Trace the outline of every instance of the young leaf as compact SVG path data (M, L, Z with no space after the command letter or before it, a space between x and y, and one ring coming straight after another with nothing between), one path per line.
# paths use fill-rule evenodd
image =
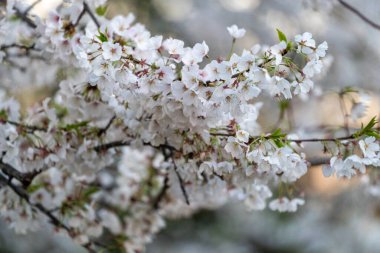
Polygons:
M377 138L379 138L379 133L377 133L377 131L373 129L377 123L376 117L373 117L366 126L363 126L362 124L362 128L352 135L356 138L363 136L363 135L368 136L373 136Z
M96 14L100 16L104 16L106 14L108 7L107 5L102 5L104 6L100 6L96 8Z
M102 42L107 42L108 41L108 37L103 33L100 31L100 28L98 32L100 32L98 33L100 34L95 36Z
M278 29L276 29L277 31L278 37L280 41L284 41L287 42L287 40L286 36L283 32Z

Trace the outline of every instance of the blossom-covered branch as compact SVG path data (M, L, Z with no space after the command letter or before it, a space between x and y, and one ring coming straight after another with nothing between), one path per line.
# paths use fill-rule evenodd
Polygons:
M210 48L205 41L189 46L179 39L152 35L142 24L136 23L134 14L107 19L105 1L91 0L71 0L52 11L45 19L36 18L32 20L28 13L31 8L17 1L10 1L2 10L5 14L0 23L0 70L7 74L0 89L0 181L0 215L18 232L25 233L45 226L47 220L61 232L92 252L104 241L114 243L120 252L142 252L155 233L164 227L166 219L188 215L202 208L217 208L232 199L242 201L249 210L262 210L268 206L271 210L295 212L304 203L303 194L295 185L307 172L310 165L325 164L323 171L324 175L350 178L380 164L379 134L375 118L358 129L351 128L347 119L344 128L348 130L345 136L322 129L321 135L298 135L291 126L286 134L280 130L265 131L258 122L261 106L268 101L284 101L283 106L293 99L313 97L314 79L324 70L327 42L317 43L310 33L304 32L291 39L277 29L278 43L271 46L254 45L238 54L234 50L234 46L247 32L235 25L227 28L233 42L230 53L225 58L209 59ZM24 111L11 94L16 88L14 80L21 80L27 85L37 85L54 91L52 96L46 98ZM362 117L365 106L362 102L353 104L351 113L345 107L344 118L351 114L358 118ZM306 157L305 150L310 142L320 143L320 152L313 157ZM339 95L343 100L354 91L348 89Z

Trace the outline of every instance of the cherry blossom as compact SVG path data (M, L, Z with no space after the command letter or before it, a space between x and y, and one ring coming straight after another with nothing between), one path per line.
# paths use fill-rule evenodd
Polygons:
M235 39L237 39L241 38L246 34L246 30L242 28L238 28L238 26L237 25L233 25L229 27L227 27L227 29L230 35L231 36Z
M231 201L240 201L250 210L262 210L266 208L281 212L294 212L305 203L301 191L294 186L308 171L311 161L305 154L303 142L320 142L330 162L321 169L324 175L347 179L366 173L370 168L380 166L379 134L374 119L359 129L343 137L329 133L331 138L302 138L290 129L265 130L259 123L260 110L270 102L279 103L282 111L295 98L307 99L315 90L315 78L323 71L328 47L326 42L319 43L307 32L290 39L282 36L277 44L269 46L256 45L239 53L233 51L225 58L208 59L211 45L204 42L188 45L182 40L153 35L145 26L135 21L135 15L118 16L108 19L100 14L106 0L78 1L71 0L53 11L45 18L39 18L14 10L26 7L17 1L8 1L5 7L1 7L0 36L0 73L7 73L0 88L0 217L19 233L48 228L68 237L91 252L100 247L95 243L106 235L116 240L128 252L143 252L145 247L164 226L167 220L191 215L201 209L215 209ZM38 102L23 112L19 102L11 95L17 83L33 84L56 91L53 95ZM234 25L226 29L234 41L245 36L246 31ZM363 117L362 99L352 107L352 118ZM56 77L61 72L69 73L58 81ZM17 69L18 63L25 72Z

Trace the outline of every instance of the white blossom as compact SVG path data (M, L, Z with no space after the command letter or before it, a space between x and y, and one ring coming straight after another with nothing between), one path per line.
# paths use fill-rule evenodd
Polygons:
M102 54L105 60L116 61L120 60L122 54L122 50L121 46L117 43L107 42L105 42L102 44L103 54Z
M235 39L237 39L241 38L246 34L246 30L242 28L238 28L238 26L237 25L233 25L229 27L227 27L227 29L230 35L231 36Z

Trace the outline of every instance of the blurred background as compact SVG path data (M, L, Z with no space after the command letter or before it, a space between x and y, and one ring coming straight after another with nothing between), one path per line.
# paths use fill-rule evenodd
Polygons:
M276 27L290 37L307 31L312 33L318 43L327 41L329 45L328 53L332 58L331 66L318 84L327 95L313 99L309 102L297 101L293 106L293 120L295 125L301 127L312 127L327 123L333 125L342 125L343 119L336 93L344 87L351 86L360 88L371 97L367 117L360 120L366 123L370 117L379 115L380 75L380 31L371 27L334 0L109 0L108 17L131 12L135 13L138 22L145 24L152 33L182 39L188 46L204 40L210 47L210 57L226 57L231 45L231 39L225 27L235 24L247 30L247 35L237 42L236 52L240 53L243 48L249 48L258 43L271 45L278 42ZM300 186L305 189L306 205L294 214L281 214L267 210L262 212L247 212L244 207L233 203L217 211L205 210L188 219L169 221L166 227L148 247L147 253L212 253L216 252L251 253L299 253L320 252L371 253L380 252L380 198L371 196L361 183L367 178L348 181L324 178L320 166L314 166L303 179ZM39 232L25 236L17 236L0 223L0 253L82 252L80 248L63 239ZM376 0L346 0L375 22L380 23L380 3ZM264 127L272 125L276 122L279 113L276 104L266 102L260 121ZM60 1L52 0L43 0L33 11L39 15L43 15ZM351 121L351 126L359 126L361 121ZM315 147L309 147L310 152L315 152Z

